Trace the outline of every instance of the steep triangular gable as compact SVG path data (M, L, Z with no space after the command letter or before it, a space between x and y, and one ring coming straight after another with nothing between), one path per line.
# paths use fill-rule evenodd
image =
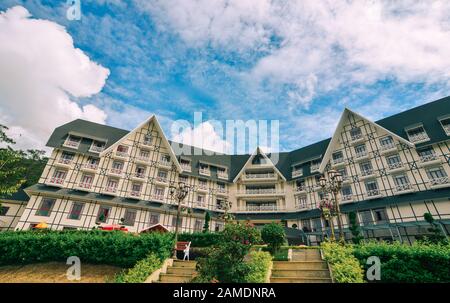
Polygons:
M335 131L325 153L319 168L319 172L323 173L337 142L338 142L341 131L342 132L344 124L348 119L349 114L351 114L358 118L363 120L372 125L382 130L398 140L408 145L409 146L414 147L414 144L394 133L376 123L353 111L347 108L345 108L341 116Z
M162 141L165 146L169 152L171 158L175 164L177 168L178 172L181 172L182 170L181 166L177 158L160 125L155 115L152 115L146 120L124 136L106 149L100 153L100 156L103 156L110 151L114 150L117 146L121 144L124 140L131 136L147 124L155 123L154 124L155 126L162 139Z
M249 165L256 155L260 154L261 155L267 160L268 160L268 163L272 164L272 165L274 169L281 177L285 182L286 180L286 178L284 176L273 163L267 155L258 147L257 148L248 159L239 172L236 176L233 181L233 183L236 182L245 170L245 168Z

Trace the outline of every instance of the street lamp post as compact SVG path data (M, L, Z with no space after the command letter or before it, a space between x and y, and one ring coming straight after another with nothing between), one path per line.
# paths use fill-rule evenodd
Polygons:
M343 227L338 198L339 193L342 187L342 183L343 179L341 174L335 170L332 169L328 171L328 182L323 175L319 180L319 184L323 191L328 195L323 199L328 202L327 204L330 208L331 225L332 233L334 233L334 224L332 218L333 216L337 216L337 220L339 232L339 240L345 243L345 237L343 231ZM331 197L327 196L331 193Z
M173 259L177 259L177 241L178 239L179 221L181 213L181 204L182 202L186 197L189 191L189 187L183 182L179 182L178 185L170 185L169 188L169 193L172 199L176 199L177 201L177 211L175 227L175 242L173 252Z
M224 220L225 224L234 219L234 217L232 214L228 213L232 206L232 202L226 199L224 199L223 201L222 199L220 206L221 210L224 210L224 214L219 217Z

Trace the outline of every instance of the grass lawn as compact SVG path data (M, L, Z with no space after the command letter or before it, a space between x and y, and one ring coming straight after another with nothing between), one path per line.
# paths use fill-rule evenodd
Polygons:
M81 282L90 283L102 283L112 281L116 273L120 272L121 268L107 265L81 264L81 280L77 281L71 281L66 278L66 272L69 266L64 263L58 262L51 262L47 263L42 263L25 265L11 266L4 266L0 267L0 283L69 283L77 283Z

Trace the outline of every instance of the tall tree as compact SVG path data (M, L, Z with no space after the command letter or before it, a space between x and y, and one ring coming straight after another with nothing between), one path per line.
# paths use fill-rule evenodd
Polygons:
M10 145L15 144L15 141L6 134L8 127L0 124L0 144L5 147L0 148L0 195L10 195L16 192L25 181L24 174L26 168L19 164L23 156L23 152L14 150Z

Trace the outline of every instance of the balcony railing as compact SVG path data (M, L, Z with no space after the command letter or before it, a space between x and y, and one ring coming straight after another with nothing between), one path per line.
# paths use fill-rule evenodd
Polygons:
M260 189L245 189L244 191L240 191L237 193L242 194L253 195L272 194L280 194L283 192L279 191L278 191L274 188L262 188Z
M198 189L203 190L208 190L208 188L207 184L205 184L199 183L198 188Z
M117 157L121 157L123 158L128 157L128 152L122 151L116 151L115 154Z
M362 152L357 152L356 154L356 158L362 158L367 156L368 155L367 151L360 151Z
M298 186L295 188L295 192L301 192L306 191L306 186Z
M306 199L302 200L297 200L294 207L297 209L308 209L309 207Z
M222 193L223 194L227 193L227 190L224 188L218 188L216 189L217 193Z
M339 157L341 158L332 159L332 163L335 165L339 164L344 163L344 159L343 157Z
M164 195L162 194L154 194L153 193L152 198L159 201L163 201L164 199Z
M142 179L145 178L145 173L141 172L136 172L132 175L136 178Z
M104 150L104 146L96 146L94 145L90 147L89 151L92 152L99 153L103 151Z
M189 163L182 163L180 164L183 170L191 172L189 171L193 170L191 168L191 164Z
M381 150L383 151L392 150L390 149L395 149L396 147L397 146L393 143L386 143L388 144L381 145Z
M109 186L108 186L104 188L104 192L109 193L116 193L117 189L117 187Z
M245 208L246 211L277 211L280 209L276 206L278 205L247 205Z
M159 162L159 164L164 165L162 166L170 167L171 165L170 161L161 159Z
M432 154L428 154L426 155L420 156L420 160L423 164L424 163L436 160L438 159L438 156L434 153L430 153Z
M449 177L442 177L438 178L435 178L431 180L430 179L431 186L435 186L449 183Z
M292 174L293 179L294 177L298 177L303 176L303 169L299 169L298 170L294 170L293 169Z
M362 139L363 137L362 133L357 134L351 135L351 139L352 141L356 141Z
M312 166L311 164L310 170L311 172L315 172L318 171L318 170L320 166L320 164L313 164Z
M157 176L156 179L157 181L163 183L167 183L167 177L165 177Z
M224 179L228 179L228 174L225 172L218 172L217 174L218 178Z
M61 185L65 183L64 182L65 178L52 177L50 180L50 183Z
M398 169L399 168L403 167L403 163L401 162L396 162L394 163L389 163L388 166L390 170Z
M346 195L342 195L342 200L343 202L352 201L352 194L348 194Z
M82 183L79 183L78 187L80 188L89 189L92 187L92 183L80 182Z
M408 136L411 142L415 143L422 142L430 140L429 139L428 135L425 133L418 133L420 134L408 135Z
M140 197L141 195L141 191L132 190L131 192L130 190L130 196L135 197Z
M121 175L122 173L122 169L112 168L108 171L112 174L117 175Z
M373 190L368 190L367 193L369 197L378 196L380 195L380 190L378 189L371 189Z
M362 170L361 175L364 176L369 176L374 174L373 169L365 169L367 170Z
M149 162L150 160L149 156L138 155L136 159L139 161L144 162Z
M443 128L446 134L449 135L450 135L450 124L445 124L447 125L443 125Z
M401 192L411 190L412 188L411 184L407 183L408 184L401 184L396 186L395 191L397 192Z
M61 164L68 165L70 165L72 163L72 159L62 158L60 158L58 162Z
M98 164L88 163L87 163L83 165L83 168L92 170L96 170L98 168Z
M78 141L66 140L63 145L69 147L74 148L78 148L80 144L80 141Z
M199 170L199 174L203 175L210 176L211 172L210 172L209 168L200 168Z
M255 174L247 173L246 175L245 173L245 178L248 179L258 179L271 178L275 178L275 174L273 173L263 173Z

